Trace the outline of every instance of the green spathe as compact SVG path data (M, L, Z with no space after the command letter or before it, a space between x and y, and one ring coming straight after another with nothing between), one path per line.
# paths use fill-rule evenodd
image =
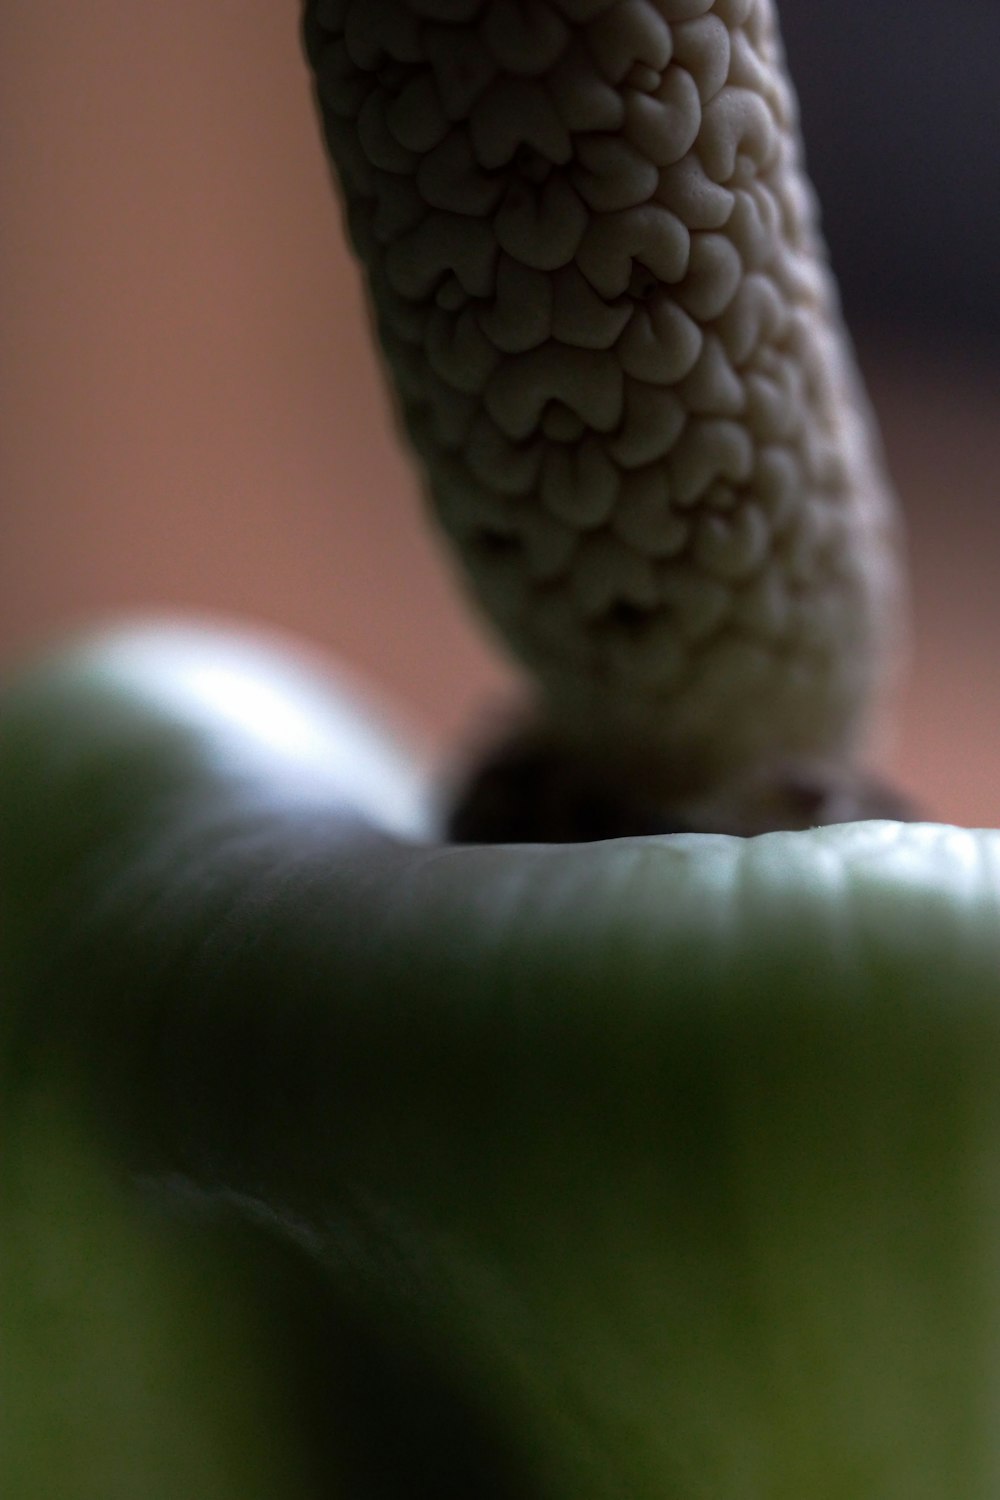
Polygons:
M216 633L153 627L106 634L47 661L7 689L0 728L0 830L12 1080L71 1073L126 1167L277 1216L355 1325L407 1352L384 1423L408 1454L391 1477L344 1458L348 1496L459 1494L690 1500L996 1500L1000 1458L1000 833L879 823L747 840L690 835L572 847L437 848L407 840L422 818L406 757L372 727L362 704L272 649ZM398 1411L431 1386L465 1467L433 1473L435 1445L400 1439ZM353 1432L362 1396L338 1383L328 1420Z
M224 1208L192 1225L126 1185L83 1125L72 1101L49 1080L47 1087L22 1092L4 1108L4 1168L0 1194L3 1228L0 1294L3 1346L3 1426L0 1444L0 1486L4 1495L26 1500L51 1496L66 1500L176 1500L179 1495L202 1500L317 1500L332 1493L315 1482L315 1461L299 1434L294 1389L269 1307L249 1271L261 1235L241 1225L238 1238L223 1227Z

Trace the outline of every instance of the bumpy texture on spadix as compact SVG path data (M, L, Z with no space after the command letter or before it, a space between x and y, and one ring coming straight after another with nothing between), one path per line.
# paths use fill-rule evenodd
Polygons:
M846 755L855 750L891 655L898 583L884 483L803 174L796 113L769 0L315 0L306 5L306 41L354 244L367 269L381 339L439 519L455 544L476 596L543 688L552 718L592 739L626 743L667 770L726 771L769 755Z

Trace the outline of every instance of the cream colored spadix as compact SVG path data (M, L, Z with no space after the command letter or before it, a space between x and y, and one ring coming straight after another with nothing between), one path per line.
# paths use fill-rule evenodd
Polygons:
M479 601L542 686L550 718L581 739L629 747L677 786L696 771L710 782L773 756L853 757L861 748L894 652L900 588L884 478L818 230L771 0L314 0L306 5L306 41L354 244L366 268L380 337L434 506Z

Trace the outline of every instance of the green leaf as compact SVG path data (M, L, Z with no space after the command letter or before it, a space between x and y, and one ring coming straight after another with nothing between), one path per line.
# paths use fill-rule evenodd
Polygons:
M1000 1475L1000 1298L996 1275L1000 1225L1000 833L878 823L751 839L681 836L567 847L438 848L399 836L420 820L406 758L373 730L364 705L275 655L216 636L153 630L106 637L38 667L8 691L0 736L0 837L8 900L3 938L11 1002L6 1064L14 1083L71 1070L123 1164L150 1177L182 1178L211 1201L261 1204L282 1243L308 1247L305 1301L330 1298L332 1326L356 1328L327 1413L338 1453L367 1419L413 1461L376 1473L377 1437L343 1471L350 1496L453 1494L797 1500L993 1500ZM352 771L343 736L379 750ZM421 1390L432 1414L399 1433ZM293 1359L310 1360L300 1317ZM462 1454L450 1491L440 1462ZM266 700L270 715L236 711Z
M249 1276L251 1244L230 1244L223 1260L218 1235L192 1232L184 1220L123 1181L70 1097L51 1080L46 1087L20 1092L5 1108L2 1213L4 1250L0 1271L0 1319L4 1353L3 1442L0 1448L0 1484L10 1497L60 1496L60 1500L174 1500L181 1495L202 1500L319 1500L321 1491L288 1389L280 1342L254 1299L262 1290Z

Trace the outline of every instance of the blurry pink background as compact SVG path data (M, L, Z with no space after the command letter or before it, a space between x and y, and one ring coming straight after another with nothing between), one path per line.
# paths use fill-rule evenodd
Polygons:
M321 151L298 41L296 0L89 0L4 0L0 24L0 648L3 661L71 626L124 611L190 609L240 617L302 635L368 675L442 747L467 734L512 676L467 611L425 520L413 476L395 435ZM886 330L860 342L894 477L908 507L916 616L911 671L888 767L933 815L973 824L1000 822L995 770L1000 729L1000 683L993 667L1000 601L994 474L1000 461L997 364L955 342L944 352Z

